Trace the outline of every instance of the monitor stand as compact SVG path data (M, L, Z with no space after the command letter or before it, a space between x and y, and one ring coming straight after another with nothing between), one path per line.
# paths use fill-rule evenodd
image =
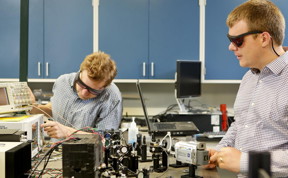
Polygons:
M182 99L176 98L177 103L180 111L182 113L187 113L187 109L184 103L184 100L186 99Z
M185 99L181 98L183 99L177 98L177 91L175 88L175 98L177 102L180 112L181 113L187 113L187 109L184 103Z

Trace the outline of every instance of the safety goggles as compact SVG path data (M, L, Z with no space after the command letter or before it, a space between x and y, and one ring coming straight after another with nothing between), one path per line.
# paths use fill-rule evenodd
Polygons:
M264 33L261 31L252 31L248 32L241 34L237 36L232 36L228 34L227 35L227 36L230 41L231 42L237 47L241 47L244 41L244 37L248 35L253 34Z
M94 95L98 95L102 93L105 89L99 90L94 89L86 85L80 78L80 73L79 71L76 75L75 79L75 83L79 85L82 89L87 89L88 92Z

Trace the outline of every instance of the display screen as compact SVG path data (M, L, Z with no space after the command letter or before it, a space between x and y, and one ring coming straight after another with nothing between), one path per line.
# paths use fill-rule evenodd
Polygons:
M177 66L176 71L177 73L176 82L177 98L186 98L200 96L201 94L201 61L183 60L177 60L176 64Z
M0 106L5 105L9 105L9 102L7 92L5 87L1 87L3 88L0 88Z

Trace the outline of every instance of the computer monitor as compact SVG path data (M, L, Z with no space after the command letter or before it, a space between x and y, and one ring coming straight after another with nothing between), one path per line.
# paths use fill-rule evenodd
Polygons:
M176 80L176 84L177 98L185 98L196 97L201 95L201 61L183 60L177 60L176 63L177 66L176 71L176 76L177 74Z
M186 110L184 105L182 102L183 98L184 99L201 96L201 61L189 60L177 60L176 63L176 77L175 75L176 80L175 85L176 99L177 101L181 111L185 111Z

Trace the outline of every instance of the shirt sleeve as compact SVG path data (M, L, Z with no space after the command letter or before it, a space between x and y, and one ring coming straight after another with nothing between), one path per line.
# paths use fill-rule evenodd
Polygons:
M221 148L226 147L234 147L235 143L235 141L237 130L236 131L237 126L237 122L233 122L229 128L227 132L216 147L216 151L217 150L219 151Z
M288 175L288 150L277 150L270 152L271 154L271 169L273 173L273 176L281 177L286 176Z
M272 150L274 151L270 151L271 157L271 171L273 174L273 176L281 177L283 176L287 176L288 174L288 161L287 163L288 157L288 150ZM237 126L237 122L234 122L229 129L226 134L216 147L216 150L219 150L224 147L231 146L229 147L234 147L235 145L236 130ZM240 162L240 172L243 173L248 173L249 165L249 156L248 152L242 152Z

